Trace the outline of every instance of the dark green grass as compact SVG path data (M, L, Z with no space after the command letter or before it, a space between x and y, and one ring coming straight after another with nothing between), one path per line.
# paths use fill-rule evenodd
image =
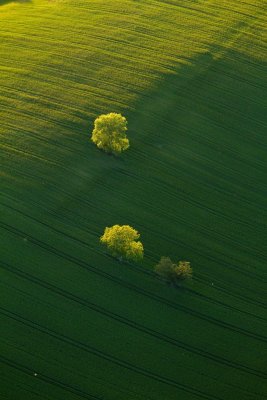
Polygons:
M43 3L5 6L5 25L1 32L3 42L1 64L1 132L3 136L1 196L1 325L0 344L1 396L5 399L50 399L159 400L224 399L257 400L266 397L266 256L265 252L266 220L266 118L264 110L266 87L264 46L262 42L264 14L260 4L227 2L213 7L213 2L140 2L139 9L134 2L119 3L77 2L78 8L67 2ZM128 118L131 149L120 158L109 157L97 150L88 140L94 117L104 111L123 111ZM99 238L105 227L116 223L132 225L140 231L145 250L145 262L138 266L121 264L112 259L99 244ZM161 255L190 260L194 269L194 280L180 290L170 289L152 275L152 268ZM84 34L88 17L102 20L91 32L101 31L100 38ZM121 32L112 31L115 51L105 58L109 26L121 27ZM136 43L136 52L129 60L130 50L119 44L122 32L129 44ZM20 15L28 21L31 35L25 43L26 26ZM148 36L149 53L140 35L145 29ZM105 63L107 70L114 75L101 80ZM79 31L79 36L70 35L65 27ZM183 32L188 41L177 46ZM70 22L72 11L77 19L74 27ZM47 18L48 27L36 28ZM157 47L163 37L167 46ZM137 18L129 30L130 17ZM61 50L56 44L64 39ZM135 69L137 74L129 75L129 70ZM147 28L149 18L155 23Z

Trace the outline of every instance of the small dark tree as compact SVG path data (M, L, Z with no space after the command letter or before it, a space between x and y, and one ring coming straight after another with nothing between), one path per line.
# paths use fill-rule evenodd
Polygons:
M163 256L155 267L155 272L164 279L167 283L172 284L176 286L179 282L180 281L191 278L192 276L192 269L190 265L190 262L186 261L180 261L179 260L178 265L173 263L171 259L169 257L165 257Z
M190 262L186 261L179 261L177 266L175 266L175 271L177 279L178 280L183 280L192 278L193 271L191 267Z
M172 283L174 284L176 280L176 276L174 268L175 266L169 257L165 257L163 256L155 267L155 272L160 276L165 279L168 283Z

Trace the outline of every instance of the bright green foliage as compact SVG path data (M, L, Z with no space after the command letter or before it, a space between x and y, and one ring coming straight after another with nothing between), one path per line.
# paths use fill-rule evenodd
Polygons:
M100 239L100 242L107 245L113 256L126 259L131 260L137 261L143 259L143 252L144 252L142 243L140 241L136 241L139 239L140 235L137 231L128 225L124 225L122 226L118 225L114 225L114 226L106 228L104 234Z
M112 0L2 1L0 8L0 41L1 233L1 294L7 310L0 317L0 353L5 363L1 364L0 400L81 400L82 396L121 400L199 400L197 393L208 399L233 400L260 400L266 392L267 365L260 356L267 349L261 335L266 335L266 311L262 304L266 294L266 258L263 250L266 245L266 178L267 116L264 105L266 94L266 6L264 0L190 0ZM111 269L116 261L99 250L99 239L106 226L126 221L141 232L148 232L144 246L148 254L147 267L153 254L166 255L176 254L177 249L197 262L200 279L194 279L194 291L176 293L149 275L134 268ZM130 148L125 161L106 156L91 143L88 122L111 111L120 112L128 121ZM54 384L21 371L29 366L41 376L42 371L54 379ZM107 358L91 356L88 345L105 353ZM95 302L95 310L80 302L78 298ZM118 365L116 357L132 365L132 369ZM181 351L176 341L186 342L188 351ZM162 381L151 379L151 373L163 377ZM138 367L148 372L146 376L135 372ZM208 348L208 353L193 351ZM160 331L162 340L153 335ZM129 132L134 132L135 146ZM57 336L47 335L55 329Z
M178 265L174 264L170 258L168 257L161 257L161 259L157 265L155 267L155 272L166 280L166 281L175 285L179 281L191 278L192 276L192 269L190 265L190 262L186 261L180 261L179 260Z
M95 120L94 124L94 128L91 139L97 146L98 148L103 150L108 153L119 154L129 148L129 141L126 135L127 127L127 122L125 117L120 114L114 113L110 113L105 115L101 115Z

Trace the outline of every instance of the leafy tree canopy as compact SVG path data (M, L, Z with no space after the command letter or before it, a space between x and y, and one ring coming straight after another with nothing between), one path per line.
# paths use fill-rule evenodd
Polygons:
M96 145L98 148L108 153L117 155L129 148L129 141L126 135L127 127L127 122L125 117L120 114L114 113L110 113L105 115L101 115L95 120L94 124L94 128L91 139Z
M140 234L134 229L128 225L113 225L115 226L105 228L104 235L100 237L100 242L106 245L111 252L113 256L124 259L129 260L137 261L142 259L144 251L142 243L138 241Z
M178 264L174 264L170 258L168 257L161 257L160 261L159 262L155 267L155 272L166 280L166 281L175 285L180 281L191 278L193 272L189 261L179 261Z

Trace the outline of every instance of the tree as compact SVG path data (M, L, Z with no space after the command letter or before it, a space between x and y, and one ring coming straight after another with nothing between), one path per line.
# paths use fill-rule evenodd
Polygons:
M172 283L174 284L176 280L176 274L174 268L175 266L169 257L165 257L163 256L155 267L155 272L160 276L170 283Z
M142 260L144 252L142 242L138 241L140 234L134 229L128 225L115 225L111 227L106 227L103 236L101 236L100 241L103 245L104 243L110 251L112 255L121 259L131 260L135 261Z
M179 261L178 264L179 265L175 267L175 272L178 280L183 280L192 278L193 271L189 261Z
M120 114L114 113L110 113L105 115L101 115L95 120L91 140L95 143L98 148L108 153L117 155L129 148L129 141L126 135L127 127L127 122L125 117Z
M190 265L190 262L186 261L180 261L179 260L178 265L173 263L171 259L168 257L161 257L160 261L159 262L155 267L155 272L169 283L175 285L180 281L191 278L192 276L192 269Z

